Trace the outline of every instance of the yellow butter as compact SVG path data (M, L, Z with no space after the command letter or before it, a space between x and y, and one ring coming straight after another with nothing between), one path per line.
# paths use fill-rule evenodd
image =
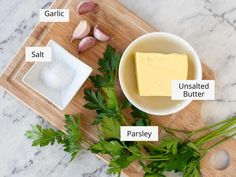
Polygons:
M140 96L171 96L171 84L172 80L186 80L188 72L188 60L187 55L181 54L172 54L150 53L143 53L137 52L135 59L136 70L137 82L138 91Z

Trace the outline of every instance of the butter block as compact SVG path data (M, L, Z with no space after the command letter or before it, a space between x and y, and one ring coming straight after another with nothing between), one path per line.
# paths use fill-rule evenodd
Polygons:
M188 72L188 60L187 55L174 53L172 54L150 53L143 53L137 52L135 58L136 71L137 83L138 91L140 96L171 96L171 84L172 80L186 80Z

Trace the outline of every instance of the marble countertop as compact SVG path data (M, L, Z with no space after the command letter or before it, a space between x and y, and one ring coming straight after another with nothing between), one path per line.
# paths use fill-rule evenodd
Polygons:
M202 116L207 124L224 119L236 113L236 42L236 1L232 0L177 0L118 0L135 13L160 30L177 34L188 41L196 50L204 62L211 67L215 74L216 80L216 101L204 102L202 109ZM0 145L1 149L0 154L0 176L7 177L64 177L68 176L73 177L106 177L106 164L87 151L83 150L74 161L69 164L69 157L60 146L47 147L43 148L31 147L31 142L24 137L24 133L30 128L31 124L43 124L50 127L43 119L1 88L0 89ZM0 72L1 72L37 23L38 19L38 10L41 8L48 8L53 0L43 0L39 1L35 0L17 0L5 1L1 0L0 13Z

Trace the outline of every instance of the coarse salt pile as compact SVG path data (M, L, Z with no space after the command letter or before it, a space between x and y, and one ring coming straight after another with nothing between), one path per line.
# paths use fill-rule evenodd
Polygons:
M62 62L58 61L52 61L52 62L43 68L41 72L41 79L43 83L46 86L51 89L58 91L62 91L68 87L72 82L74 77L74 71L69 66Z

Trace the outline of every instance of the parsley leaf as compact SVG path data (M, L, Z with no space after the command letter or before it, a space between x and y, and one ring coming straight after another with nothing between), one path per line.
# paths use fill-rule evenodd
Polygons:
M149 125L149 121L147 113L144 112L140 110L134 106L132 104L131 109L132 107L132 111L131 113L134 118L136 118L135 121L136 119L135 124L137 126L145 126Z
M109 86L113 84L113 78L112 78L108 75L103 76L101 75L96 75L94 76L90 76L90 80L91 80L95 88L99 88Z
M59 131L55 131L55 130L51 128L47 128L43 129L40 125L34 125L33 127L32 125L32 130L25 133L25 136L29 139L33 140L32 145L33 146L40 146L40 147L48 145L52 145L57 141L61 142L62 139L64 135L64 133Z
M119 110L119 105L115 90L115 81L117 77L117 71L119 63L121 56L114 48L109 45L108 45L104 53L103 52L103 57L99 59L99 69L102 73L94 76L91 76L90 79L92 82L95 88L98 88L97 91L93 91L90 89L85 89L84 94L85 92L85 94L84 98L89 102L83 106L87 108L92 110L96 110L97 114L96 118L92 124L95 125L99 124L105 116L109 117L113 117L119 119L119 115L118 117L117 113Z
M121 103L121 108L124 109L128 108L132 106L130 102L129 102L127 98L124 98Z
M136 118L140 118L147 119L148 117L147 113L144 112L140 110L134 106L130 107L132 108L132 113L131 111L132 116Z
M104 53L103 54L103 58L100 59L98 64L100 65L99 71L100 70L102 72L108 73L112 73L112 72L117 70L118 69L118 65L121 57L121 54L117 52L116 51L114 48L109 45L108 45Z
M106 117L111 117L118 120L120 119L119 115L116 113L119 113L115 110L109 109L104 110L102 113L101 111L97 112L97 115L93 123L91 124L93 125L97 125L102 122L103 118Z
M111 141L101 140L96 144L92 145L90 148L90 150L94 153L109 154L113 156L121 154L124 148L118 141L113 140Z
M164 163L164 167L166 171L183 171L188 164L192 157L193 159L194 150L185 144L180 144L178 148L178 153L174 155L173 154L169 154L169 157L172 159Z
M160 148L164 148L168 150L171 150L174 155L177 154L177 148L179 144L179 139L173 137L167 136L161 141L160 147L159 145Z
M119 108L117 97L116 97L114 88L110 87L103 87L102 90L104 93L103 95L102 92L98 90L96 91L94 91L90 89L85 89L84 93L85 93L84 99L85 98L88 102L83 106L85 107L92 110L96 110L97 114L96 118L92 124L95 125L96 125L100 123L104 117L112 117L118 119L120 118L118 114L117 115Z
M67 134L59 130L55 130L51 128L42 128L40 125L32 126L32 130L26 132L25 136L29 139L33 140L32 145L33 146L45 146L50 144L52 145L56 142L63 145L65 151L71 154L71 160L73 160L78 153L80 149L80 145L81 137L79 129L80 123L80 117L74 118L75 117L69 115L65 115L66 127L65 125L66 132Z
M121 173L122 168L123 169L126 168L134 161L138 159L138 157L134 155L130 155L129 153L125 153L121 154L121 155L117 157L113 157L111 160L110 165L109 163L109 168L107 172L110 174L118 174L119 177Z
M109 45L108 45L104 53L103 52L103 57L99 59L99 69L102 73L102 75L98 75L92 76L90 78L95 87L98 88L110 86L114 86L116 78L117 78L117 72L119 63L121 56L121 54L117 52L114 48Z
M89 108L87 109L102 111L106 110L105 100L102 94L98 91L94 91L90 89L85 89L84 92L85 96L83 97L89 102L83 106L87 108Z
M101 123L102 126L103 136L105 139L114 138L119 139L120 137L120 123L116 120L112 118L106 117L104 117L102 121L102 125Z
M107 108L117 110L117 112L119 108L118 105L119 105L115 91L115 88L113 87L103 87L102 89L106 95L106 102Z
M65 115L66 122L66 126L65 126L67 134L67 135L64 140L64 149L65 151L70 153L71 155L71 160L73 160L80 150L80 147L81 135L79 131L80 122L80 118L79 117L75 118L69 115Z

